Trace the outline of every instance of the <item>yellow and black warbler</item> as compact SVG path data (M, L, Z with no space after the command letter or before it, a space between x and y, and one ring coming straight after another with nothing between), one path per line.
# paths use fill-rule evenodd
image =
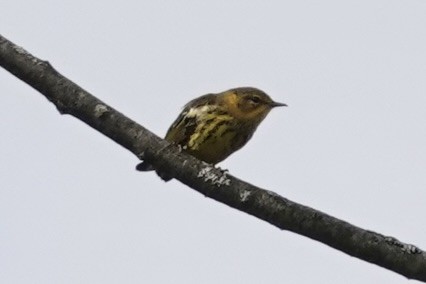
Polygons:
M232 89L216 94L207 94L193 100L186 104L182 112L170 127L165 137L167 141L181 146L182 150L207 163L215 164L223 160L242 147L249 141L256 129L272 108L280 106L287 106L286 104L275 102L265 93L258 89L250 87L241 87ZM143 162L137 165L136 169L140 171L149 171L154 169L149 163ZM162 176L164 180L169 180L170 178Z

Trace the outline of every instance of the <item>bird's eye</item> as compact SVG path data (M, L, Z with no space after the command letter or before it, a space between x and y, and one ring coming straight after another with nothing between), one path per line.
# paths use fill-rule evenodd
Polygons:
M260 103L261 99L257 96L252 96L254 97L249 97L249 100L256 104Z

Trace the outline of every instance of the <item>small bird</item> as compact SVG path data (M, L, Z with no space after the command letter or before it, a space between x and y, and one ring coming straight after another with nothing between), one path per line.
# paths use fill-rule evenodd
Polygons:
M273 101L266 93L258 89L251 87L241 87L232 89L216 94L206 94L191 101L184 106L183 110L173 124L169 128L165 138L168 142L180 145L181 149L186 152L201 160L214 165L224 160L230 155L244 146L250 139L258 126L263 120L273 107L286 106L286 104ZM152 165L144 161L136 166L137 171L149 171L154 170ZM158 172L158 174L166 181L172 178Z

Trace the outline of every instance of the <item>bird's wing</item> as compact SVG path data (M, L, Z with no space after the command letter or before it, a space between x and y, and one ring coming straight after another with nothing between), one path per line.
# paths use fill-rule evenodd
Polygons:
M185 105L183 110L174 122L170 127L165 137L166 140L180 145L185 146L196 129L199 121L198 118L204 115L208 110L208 108L203 108L203 106L211 105L215 103L217 95L215 94L206 94L191 101Z

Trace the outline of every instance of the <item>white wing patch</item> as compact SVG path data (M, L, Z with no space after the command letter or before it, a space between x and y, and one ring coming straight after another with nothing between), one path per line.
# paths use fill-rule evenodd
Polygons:
M212 110L212 106L210 105L205 105L203 106L196 107L190 108L187 112L187 117L191 117L196 119L197 123L201 117L206 117L208 112ZM199 145L196 142L199 138L202 133L199 130L200 125L197 125L197 128L191 136L187 144L190 149L194 150L198 149Z
M211 111L211 106L205 105L200 107L190 108L187 112L187 116L190 117L198 117L203 115L209 111L210 109Z

